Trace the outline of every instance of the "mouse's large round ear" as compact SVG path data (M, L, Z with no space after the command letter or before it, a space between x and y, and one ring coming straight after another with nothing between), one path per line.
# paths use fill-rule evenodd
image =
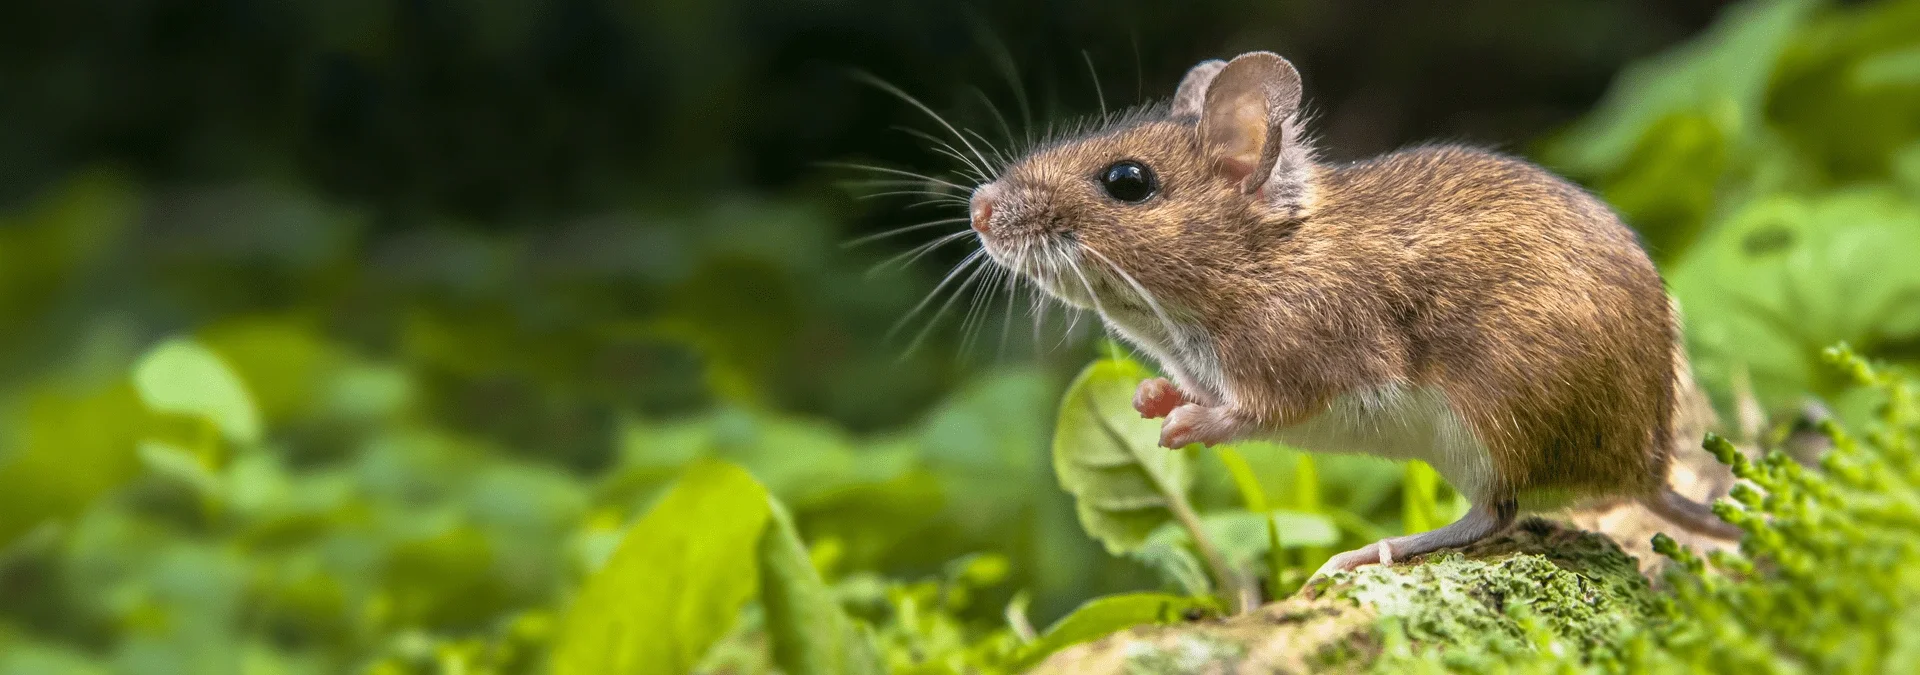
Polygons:
M1184 116L1197 117L1201 114L1207 91L1212 81L1227 64L1224 60L1214 59L1201 62L1189 70L1178 85L1173 99L1171 112L1172 116Z
M1237 57L1220 68L1207 87L1200 107L1199 138L1218 171L1226 178L1239 182L1244 192L1252 193L1265 183L1286 142L1284 127L1299 108L1302 92L1299 74L1287 60L1271 52L1251 52Z

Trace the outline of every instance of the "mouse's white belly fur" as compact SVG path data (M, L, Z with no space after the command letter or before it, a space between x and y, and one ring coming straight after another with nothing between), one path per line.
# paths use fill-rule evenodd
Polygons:
M1335 399L1324 412L1303 422L1271 433L1272 439L1309 451L1371 455L1391 459L1419 459L1433 466L1457 491L1476 501L1490 490L1495 475L1489 451L1436 388L1389 385L1372 390L1352 392Z
M1439 389L1389 384L1370 389L1352 391L1335 399L1322 413L1301 423L1268 433L1267 437L1304 450L1328 453L1363 454L1395 460L1418 459L1432 465L1458 492L1477 502L1488 495L1496 478L1490 453L1465 422L1459 418ZM1190 398L1214 406L1231 398L1224 385L1220 364L1210 350L1210 342L1199 329L1173 340L1166 333L1167 326L1143 311L1131 311L1121 302L1111 302L1102 316L1116 332L1148 353ZM1184 325L1175 325L1174 330L1190 329Z

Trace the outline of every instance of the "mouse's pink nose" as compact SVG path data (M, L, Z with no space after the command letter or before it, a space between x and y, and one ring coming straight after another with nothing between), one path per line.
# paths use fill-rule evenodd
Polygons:
M983 234L988 232L990 222L994 209L994 191L991 183L977 188L973 193L970 199L970 205L971 225L974 230Z

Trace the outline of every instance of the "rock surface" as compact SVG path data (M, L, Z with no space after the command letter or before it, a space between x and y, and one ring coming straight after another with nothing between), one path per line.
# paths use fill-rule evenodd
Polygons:
M1607 537L1543 519L1530 519L1505 535L1463 550L1441 552L1391 566L1370 566L1337 575L1317 587L1244 616L1172 626L1139 627L1057 652L1032 673L1198 673L1353 672L1367 669L1386 649L1472 645L1479 649L1533 646L1576 658L1605 643L1601 637L1643 620L1652 610L1653 594L1636 561Z

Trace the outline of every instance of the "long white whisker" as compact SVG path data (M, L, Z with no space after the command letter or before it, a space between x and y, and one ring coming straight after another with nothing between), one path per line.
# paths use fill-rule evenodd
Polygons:
M824 162L820 165L830 167L870 171L879 173L896 175L923 180L952 188L962 193L970 194L973 189L952 182L920 174L902 170L854 163L834 162Z
M983 90L976 86L971 88L981 102L985 104L999 127L1005 139L1006 144L1010 147L1018 143L1011 128L1006 119ZM996 151L1002 161L1004 166L1009 158L1006 152Z
M944 278L913 308L899 319L887 333L887 339L892 339L902 327L935 300L941 291L949 285L957 277L985 257L985 249L977 249L954 266Z
M858 75L870 84L890 93L922 111L933 119L955 137L984 164L988 163L984 155L979 152L957 129L929 107L897 87L870 74L862 72Z
M945 235L925 243L920 244L877 265L868 271L867 276L871 277L883 270L890 268L897 263L902 267L909 266L916 261L940 247L946 244L972 234L972 230L964 230Z
M904 127L892 127L895 129L912 135L933 145L930 149L938 153L960 162L966 170L970 177L981 183L988 182L987 175L987 167L967 157L950 144L936 137L916 129ZM987 162L984 157L979 161Z
M1167 332L1167 339L1178 347L1183 341L1181 335L1176 326L1152 294L1110 259L1091 247L1081 244L1080 248L1103 262L1133 289L1150 308Z
M910 232L941 226L968 222L970 218L960 217L929 221L897 228L856 238L841 244L842 248L853 248L864 244Z
M998 275L1004 273L1003 269L996 265L986 265L984 282L974 286L972 298L961 323L962 340L960 346L961 354L966 354L977 344L978 334L985 322L986 313L981 312L983 298L991 298L990 290L998 280Z
M1019 71L1011 52L986 23L975 16L970 24L976 39L984 43L989 58L993 63L995 68L1006 82L1015 99L1021 118L1026 145L1032 145L1034 127L1031 103L1024 85L1019 75Z
M855 199L862 200L877 199L896 196L924 196L932 198L926 201L932 203L968 204L968 200L957 197L949 193L920 190L891 190L857 195Z
M926 324L916 335L903 354L910 354L916 350L939 322L951 309L960 296L972 285L989 266L975 265L964 281L950 293L948 299L929 319ZM984 248L975 254L984 255ZM976 260L981 259L976 257L971 259Z
M1104 97L1104 93L1102 88L1095 68L1090 56L1089 52L1083 49L1081 53L1089 71L1099 104L1101 113L1101 117L1103 121L1109 116Z
M980 133L971 129L962 131L969 134L981 143L990 153L997 164L988 168L996 175L1012 163L1012 159L1001 149Z
M1069 268L1081 282L1088 295L1090 302L1094 303L1095 311L1102 317L1109 316L1100 301L1092 285L1075 260L1070 256L1063 257L1068 263ZM1102 325L1104 330L1105 324L1103 320Z

